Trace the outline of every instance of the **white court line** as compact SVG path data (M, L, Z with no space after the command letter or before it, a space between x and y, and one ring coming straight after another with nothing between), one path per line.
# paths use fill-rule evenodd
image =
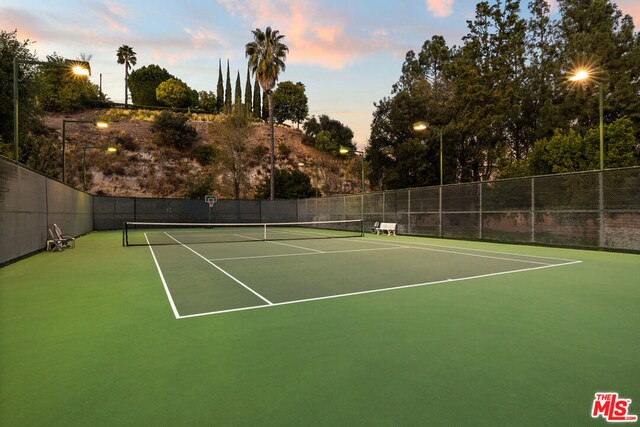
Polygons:
M159 274L172 309L172 310L177 320L181 317L172 298L172 296L169 290L165 279L151 245L149 241L146 233L144 233L145 237L153 258Z
M413 242L409 243L408 244L423 246L428 246L432 247L452 249L467 250L477 252L491 253L495 254L519 256L533 258L546 259L562 261L569 262L573 262L577 260L552 257L543 256L537 255L531 255L512 253L506 252L485 250L472 248L462 248L452 247L427 243ZM370 243L374 243L372 240L366 240ZM366 241L363 239L358 239L361 241ZM386 243L380 242L381 245Z
M290 244L286 244L284 243L267 240L257 239L252 237L241 235L235 234L235 236L252 240L260 241L264 241L268 243L275 244L292 247L294 248L306 250L321 253L325 253L322 251L310 248L298 246Z
M429 244L423 244L415 243L421 246L408 246L414 249L438 252L449 253L468 256L500 260L536 264L545 266L548 265L564 265L562 264L551 264L542 262L526 260L527 259L518 259L477 254L456 251L452 250L436 249L428 247L421 247ZM517 257L552 259L572 263L577 261L575 260L567 260L556 258L544 257L540 257L529 255L516 254L512 253L496 252L477 250L486 253L494 253L504 255L509 255ZM374 241L362 239L358 239L358 241L374 244L379 244L393 246L401 246L399 245L390 243ZM465 248L449 248L449 249L468 250ZM429 245L444 248L448 248L445 246Z
M325 251L318 253L311 252L303 253L280 254L268 255L247 256L243 257L215 258L209 259L212 261L220 261L243 260L253 259L270 258L284 257L299 256L316 256L322 254L350 253L353 252L362 252L381 251L403 249L414 249L408 246L396 246L394 247L385 248L365 249L342 250L338 251ZM273 241L268 243L274 243Z
M187 318L200 317L210 315L241 311L252 310L261 308L295 304L299 303L324 300L359 295L391 291L410 288L419 287L437 284L454 282L477 279L502 275L544 269L581 263L583 261L574 261L561 264L553 264L536 267L479 275L453 279L448 279L430 282L407 285L362 291L319 297L275 303L273 303L268 306L263 305L257 306L246 307L195 314L181 316L180 319Z
M263 296L239 280L221 268L205 257L186 245L174 238L169 234L165 232L165 234L176 242L201 258L214 267L237 283L239 284L264 301L269 305L273 305L273 303Z
M271 241L267 241L268 243L280 245L294 248L306 250L311 251L322 254L326 253L325 251L299 246L291 244L281 243L283 242Z

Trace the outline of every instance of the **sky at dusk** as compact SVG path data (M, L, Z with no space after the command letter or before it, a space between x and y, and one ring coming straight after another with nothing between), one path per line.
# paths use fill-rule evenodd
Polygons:
M97 84L102 73L103 90L112 101L124 102L124 66L117 64L116 51L123 44L131 46L137 54L137 68L151 64L159 65L197 90L216 91L219 59L223 60L223 75L229 58L233 88L238 70L244 92L246 73L245 43L252 41L251 29L271 27L280 31L289 50L285 71L279 80L305 83L311 115L326 114L350 127L355 133L355 142L362 148L368 139L374 104L390 94L392 85L398 80L405 54L410 49L418 51L424 41L435 35L443 35L450 46L462 44L461 38L467 33L466 21L473 18L476 0L182 0L178 1L122 0L52 0L0 0L0 29L7 31L17 29L19 40L29 39L36 42L31 48L41 60L55 52L67 58L78 58L81 53L91 55L92 81ZM633 16L637 28L640 21L640 0L616 0L621 11ZM528 0L520 2L525 9Z

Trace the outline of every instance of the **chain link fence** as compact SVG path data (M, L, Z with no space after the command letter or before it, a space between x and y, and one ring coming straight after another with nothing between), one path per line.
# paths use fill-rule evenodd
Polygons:
M93 211L92 196L69 187L5 158L0 158L0 266L20 258L44 249L49 238L48 230L55 222L64 233L76 236L90 232L93 228Z
M92 196L41 175L7 159L0 159L0 265L43 249L46 244L48 227L53 223L60 225L64 232L76 236L94 230L121 229L124 221L155 222L238 223L347 220L363 218L365 231L376 222L396 222L398 234L436 237L607 249L640 252L640 167L461 184L297 200L221 200L211 208L202 200Z
M364 194L300 200L298 204L298 217L309 221L320 220L363 218L365 229L369 229L376 222L396 222L398 234L449 238L466 239L633 251L640 251L640 167L610 170L523 178L474 183L407 189Z

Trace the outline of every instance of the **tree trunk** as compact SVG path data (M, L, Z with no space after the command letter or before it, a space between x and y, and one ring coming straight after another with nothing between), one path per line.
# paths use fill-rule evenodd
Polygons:
M274 200L275 196L275 157L274 126L273 109L272 92L270 89L267 93L268 93L269 124L270 132L270 200Z
M125 62L125 110L128 106L128 64L129 63Z

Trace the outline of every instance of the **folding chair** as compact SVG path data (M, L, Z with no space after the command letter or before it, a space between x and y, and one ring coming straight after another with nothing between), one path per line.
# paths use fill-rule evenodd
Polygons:
M52 224L55 237L59 240L63 242L64 243L62 243L64 247L73 248L75 247L75 239L74 237L70 235L63 235L59 227L54 222L53 226Z
M380 222L375 222L373 226L371 228L371 233L378 234L379 234L379 232Z
M47 240L47 251L57 251L61 252L65 249L64 248L63 240L56 237L53 230L52 229L48 229L50 240Z

